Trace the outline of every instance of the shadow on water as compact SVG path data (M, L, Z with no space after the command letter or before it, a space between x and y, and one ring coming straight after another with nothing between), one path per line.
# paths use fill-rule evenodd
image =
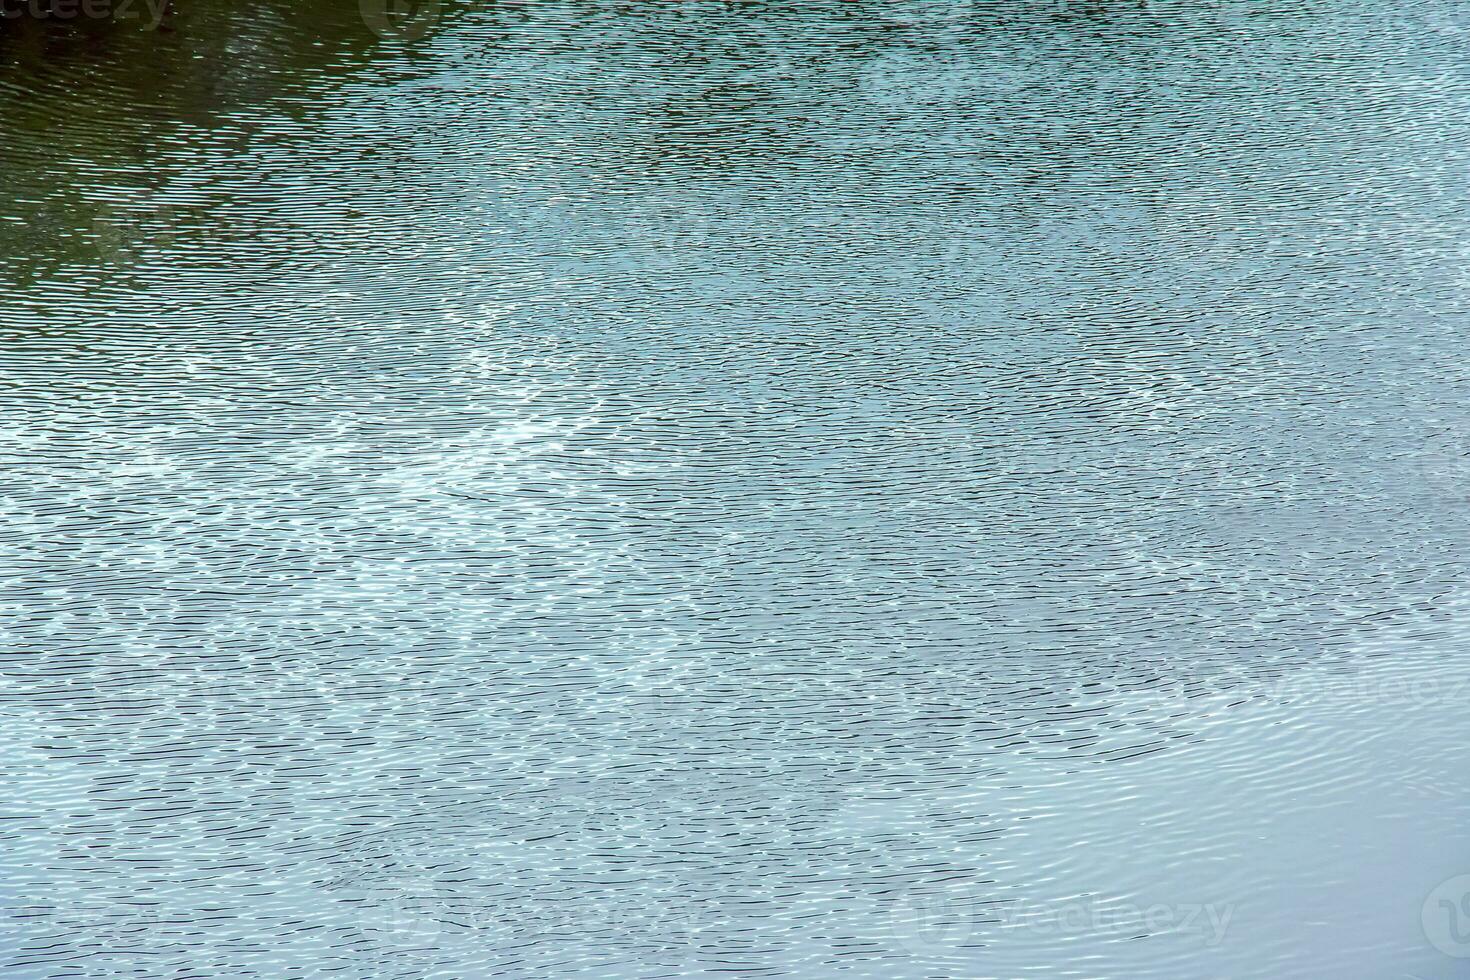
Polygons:
M420 4L398 19L389 0L301 3L212 0L169 8L164 0L24 0L20 16L0 22L0 161L6 213L0 215L0 245L10 257L4 278L24 288L69 266L128 267L128 257L161 234L180 239L240 198L255 156L296 135L309 139L309 120L338 108L341 87L409 76L436 60L462 60L469 69L504 56L523 74L564 71L570 57L638 62L610 109L633 114L617 137L594 148L613 171L643 167L653 174L780 174L800 188L836 153L887 179L882 159L903 160L935 138L932 116L972 118L978 135L964 151L976 165L957 190L993 198L997 179L1039 192L1063 188L1072 175L1109 167L1120 181L1139 161L1116 158L1132 126L1158 96L1152 87L1070 68L1099 44L1130 50L1136 62L1165 58L1171 19L1140 3L733 2L684 5L565 3ZM919 207L947 208L955 182L915 181L905 190ZM827 113L852 128L837 146L811 120ZM1003 202L1045 217L1053 205L1041 193ZM472 23L470 43L433 48L460 23ZM163 185L183 185L178 200L159 200ZM1074 107L1065 118L1049 110L1062 98ZM34 17L43 2L63 12ZM571 106L580 95L557 92Z
M9 258L4 278L25 285L71 264L106 264L137 229L131 211L155 189L200 167L248 166L247 157L334 106L334 90L342 84L411 62L418 53L416 34L397 36L370 0L362 8L351 2L296 4L276 1L212 0L171 5L164 0L63 0L24 0L0 25L0 184L4 191L0 246ZM439 28L452 24L456 10L434 3L430 14ZM156 209L165 228L181 209L166 206Z

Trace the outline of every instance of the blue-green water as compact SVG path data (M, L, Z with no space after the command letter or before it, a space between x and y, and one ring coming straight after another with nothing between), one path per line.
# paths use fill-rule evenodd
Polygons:
M380 39L351 5L208 2L166 16L159 32L126 25L0 22L0 247L3 668L0 672L0 973L8 977L472 977L1453 978L1470 954L1467 589L1470 500L1470 7L1456 3L542 3L447 5Z

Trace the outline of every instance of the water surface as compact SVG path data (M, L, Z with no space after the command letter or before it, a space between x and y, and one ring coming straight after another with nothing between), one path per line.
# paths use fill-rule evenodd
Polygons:
M159 32L118 24L1 24L0 381L5 626L0 964L13 977L839 976L1009 978L1454 977L1470 941L1456 876L1470 871L1466 608L1470 19L1463 4L1243 3L489 3L442 6L405 36L377 37L351 5L206 2L166 16Z

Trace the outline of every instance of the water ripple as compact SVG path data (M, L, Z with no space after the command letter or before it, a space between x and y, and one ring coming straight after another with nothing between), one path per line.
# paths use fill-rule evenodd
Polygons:
M1383 977L1447 977L1461 948L1434 916L1468 861L1462 715L1467 481L1465 12L1460 5L1077 3L442 4L403 11L210 1L140 24L4 21L0 330L5 763L0 963L14 977L325 976Z

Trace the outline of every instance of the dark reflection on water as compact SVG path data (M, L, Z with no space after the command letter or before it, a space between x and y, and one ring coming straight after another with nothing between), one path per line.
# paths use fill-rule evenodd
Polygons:
M882 977L1453 977L1467 864L1462 584L1466 535L1466 10L1456 5L732 3L444 5L401 38L376 36L353 6L215 2L170 13L157 33L117 24L2 23L0 451L5 461L4 840L8 865L0 962L14 976L844 975Z

